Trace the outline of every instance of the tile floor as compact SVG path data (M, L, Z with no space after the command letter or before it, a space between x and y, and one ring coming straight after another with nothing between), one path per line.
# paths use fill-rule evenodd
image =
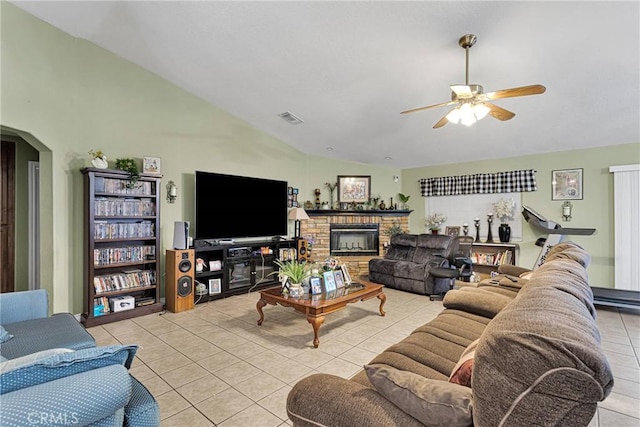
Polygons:
M428 297L387 289L386 317L379 316L377 299L351 305L341 311L328 316L320 329L320 345L317 350L312 347L313 332L303 315L287 308L268 305L264 308L265 318L262 326L256 325L258 292L254 292L197 305L195 309L186 312L155 314L87 329L101 345L137 343L140 347L131 371L156 397L160 405L162 426L216 426L263 427L292 425L286 415L285 405L287 393L299 379L312 373L325 372L348 378L385 348L407 336L411 331L435 317L442 309L442 303L429 301ZM612 393L600 406L589 427L640 427L640 310L598 307L598 323L602 338L602 346L610 361L615 377L615 385Z

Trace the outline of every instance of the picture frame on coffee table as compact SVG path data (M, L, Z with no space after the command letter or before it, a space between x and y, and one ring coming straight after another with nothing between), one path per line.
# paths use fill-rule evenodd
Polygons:
M334 270L334 276L337 290L338 289L343 288L345 287L345 283L343 274L341 270Z
M352 282L351 276L350 276L347 265L346 264L342 264L340 267L344 280L346 286L349 286Z
M324 291L328 293L336 290L336 284L333 270L331 270L323 272L324 290Z
M313 295L317 295L322 293L322 281L320 277L316 276L312 276L310 279L311 293Z

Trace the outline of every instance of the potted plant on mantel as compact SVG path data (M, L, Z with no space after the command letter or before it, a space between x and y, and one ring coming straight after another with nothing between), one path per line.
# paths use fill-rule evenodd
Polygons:
M432 234L438 234L442 224L448 219L443 214L435 213L426 218L425 223L426 227L431 230Z
M273 275L277 274L283 278L283 293L288 292L291 297L298 297L303 296L302 281L311 275L311 271L310 266L306 263L301 263L296 260L283 261L275 260L274 263L279 267L279 271L275 271L269 274Z

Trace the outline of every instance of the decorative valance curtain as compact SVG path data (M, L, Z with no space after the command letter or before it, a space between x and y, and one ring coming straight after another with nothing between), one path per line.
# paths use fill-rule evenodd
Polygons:
M535 176L536 170L520 170L514 171L456 176L429 178L420 179L421 193L422 197L477 194L504 193L537 191L537 186Z

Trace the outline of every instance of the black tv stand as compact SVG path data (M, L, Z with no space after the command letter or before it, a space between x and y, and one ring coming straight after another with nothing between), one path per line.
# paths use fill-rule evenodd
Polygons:
M205 268L201 271L196 271L195 275L196 285L200 283L204 285L208 292L204 295L195 295L195 301L199 303L277 285L279 284L277 275L271 273L278 270L274 261L280 257L281 250L288 251L296 249L295 241L280 238L277 240L267 237L262 240L242 241L234 241L228 238L229 243L223 243L223 240L198 240L194 247L196 259L203 259ZM209 289L219 290L219 293L209 293Z

